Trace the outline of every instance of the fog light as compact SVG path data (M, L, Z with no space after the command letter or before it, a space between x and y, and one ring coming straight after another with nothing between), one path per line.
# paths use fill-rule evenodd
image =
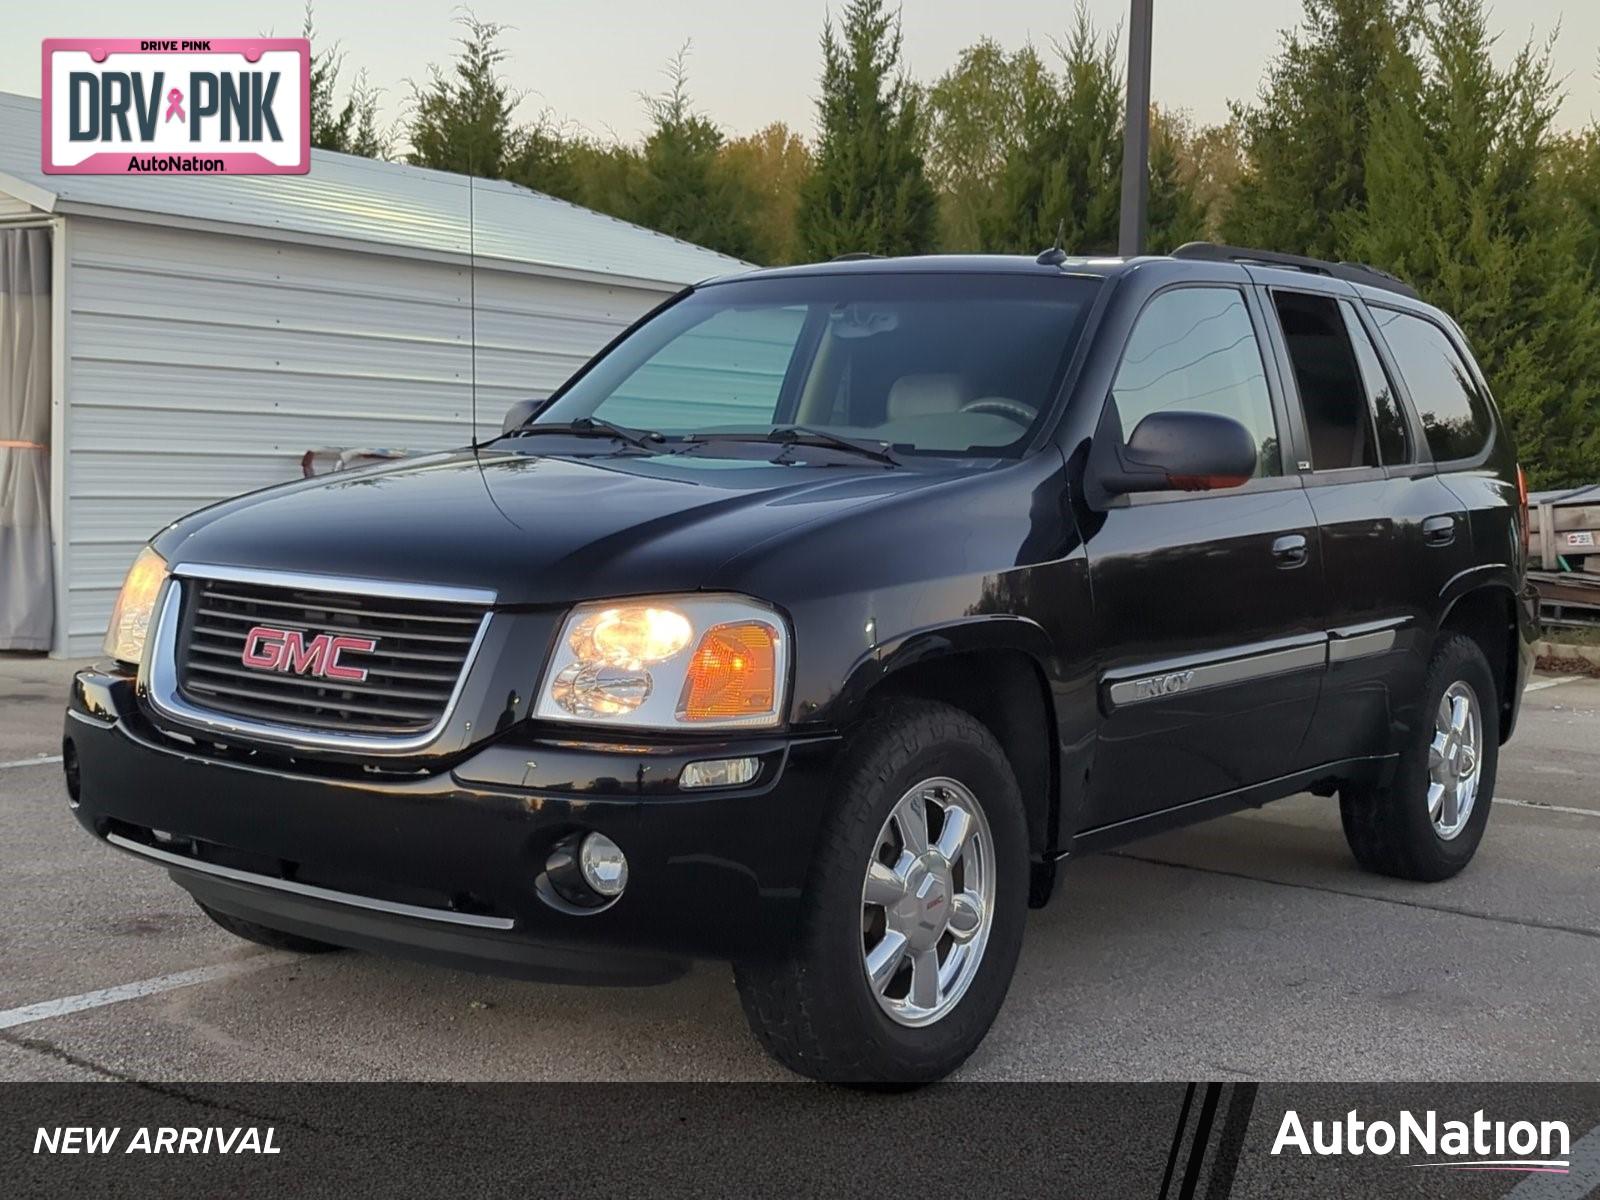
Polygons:
M596 893L607 898L619 896L627 884L628 874L627 861L619 846L604 835L592 832L584 837L579 849L579 867L585 883Z
M681 789L713 788L742 785L754 779L759 772L759 761L755 756L694 762L685 765L680 775L679 782Z

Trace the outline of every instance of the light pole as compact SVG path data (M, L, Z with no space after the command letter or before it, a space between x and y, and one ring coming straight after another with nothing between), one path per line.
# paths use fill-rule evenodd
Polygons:
M1147 219L1150 89L1153 0L1131 0L1127 96L1122 173L1119 254L1132 257L1142 252Z

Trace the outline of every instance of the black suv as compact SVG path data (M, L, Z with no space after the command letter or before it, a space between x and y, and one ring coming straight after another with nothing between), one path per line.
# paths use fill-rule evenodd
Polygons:
M1165 258L957 257L848 261L720 278L675 296L615 340L547 402L518 404L499 438L459 451L289 484L212 506L161 531L133 564L107 634L107 661L75 677L65 728L66 779L78 820L99 838L165 867L220 925L248 940L306 950L353 946L537 979L637 984L671 978L692 957L729 959L752 1029L771 1053L798 1072L825 1079L920 1081L944 1076L973 1052L1003 1004L1030 907L1046 903L1063 859L1297 792L1336 796L1354 859L1367 869L1418 881L1454 875L1476 851L1529 662L1535 609L1524 580L1526 515L1513 448L1458 326L1400 282L1368 268L1196 244Z

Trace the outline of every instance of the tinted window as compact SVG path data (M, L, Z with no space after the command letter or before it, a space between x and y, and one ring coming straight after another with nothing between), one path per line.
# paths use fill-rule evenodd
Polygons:
M1113 385L1113 395L1125 440L1145 416L1157 411L1192 411L1219 414L1241 422L1251 433L1258 447L1257 476L1281 475L1281 454L1260 350L1242 293L1233 288L1194 287L1176 289L1158 295L1139 316Z
M1488 401L1445 332L1431 321L1390 309L1372 307L1372 313L1396 361L1422 423L1429 448L1436 462L1472 457L1485 447L1489 433Z
M1352 306L1342 300L1340 304L1374 414L1381 459L1386 466L1414 461L1410 449L1410 432L1386 373L1371 340Z
M1335 298L1275 290L1271 292L1287 348L1306 425L1313 470L1319 471L1378 465L1377 447L1365 388L1346 326Z
M776 426L798 424L892 444L910 452L983 456L1018 453L1051 405L1098 281L1052 275L890 274L842 273L742 279L699 289L638 328L560 396L535 422L554 423L592 416L676 438L709 432L766 433Z
M710 428L734 424L767 423L776 409L785 373L806 319L805 306L753 307L718 311L653 352L611 393L599 415L618 424L654 429Z

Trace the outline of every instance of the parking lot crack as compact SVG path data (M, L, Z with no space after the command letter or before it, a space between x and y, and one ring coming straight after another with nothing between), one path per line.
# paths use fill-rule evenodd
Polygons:
M1258 876L1245 872L1198 865L1118 851L1107 851L1105 855L1170 869L1183 870L1259 883L1267 885L1336 895L1413 909L1463 917L1506 926L1513 926L1569 934L1592 940L1600 940L1600 929L1523 917L1497 915L1451 905L1421 902L1310 883Z
M44 1056L111 1081L127 1083L152 1094L238 1117L290 1126L306 1132L321 1135L334 1132L302 1120L277 1113L260 1112L238 1104L220 1100L210 1095L142 1079L100 1064L69 1051L43 1038L22 1036L0 1030L0 1042Z

